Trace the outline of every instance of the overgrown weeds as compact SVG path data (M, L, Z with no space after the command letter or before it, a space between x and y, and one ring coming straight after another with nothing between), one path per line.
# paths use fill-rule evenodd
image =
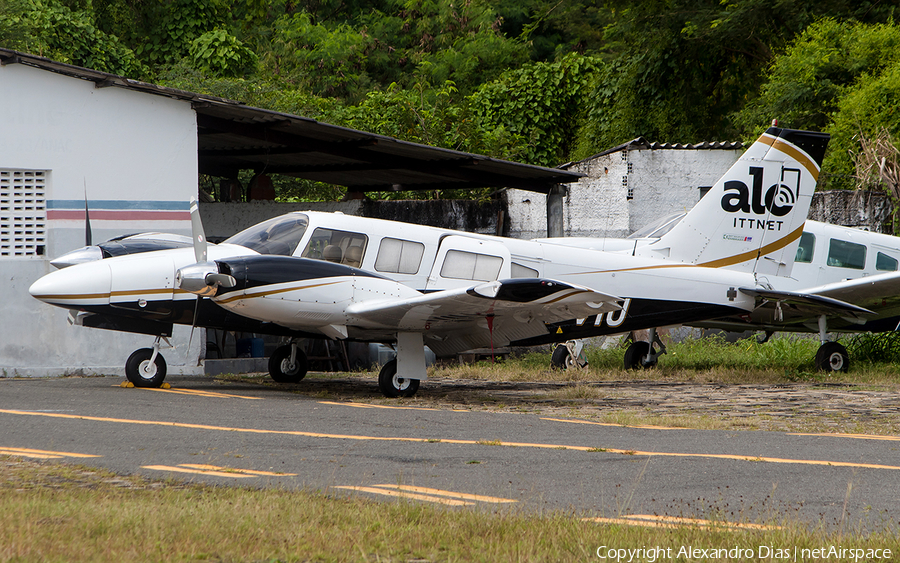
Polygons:
M691 338L667 345L667 353L659 358L656 369L625 371L623 367L624 342L611 347L587 347L584 352L589 364L585 369L558 370L550 368L549 353L532 352L500 362L483 361L467 365L443 364L430 368L429 377L497 381L589 382L639 379L658 381L676 380L688 382L739 384L775 384L799 382L828 383L854 383L878 385L896 385L899 381L893 361L900 362L900 337L871 334L844 339L851 356L851 369L849 373L826 373L815 370L814 360L819 344L817 339L792 335L776 337L763 344L752 338L731 342L722 337Z

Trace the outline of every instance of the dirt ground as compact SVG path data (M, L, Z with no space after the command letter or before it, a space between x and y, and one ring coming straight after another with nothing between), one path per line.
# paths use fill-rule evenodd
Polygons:
M501 410L609 421L619 421L623 424L654 424L671 425L688 424L694 427L891 434L900 434L900 394L891 391L875 390L852 384L795 383L772 385L756 384L748 385L665 382L643 380L588 382L505 382L459 379L438 379L424 382L414 398L389 400L382 397L373 378L364 376L323 377L311 374L306 380L290 388L296 392L330 400L364 402L378 405L441 408Z

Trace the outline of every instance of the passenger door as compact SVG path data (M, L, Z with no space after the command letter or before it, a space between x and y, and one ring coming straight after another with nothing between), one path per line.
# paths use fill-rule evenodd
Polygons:
M426 285L426 290L439 290L470 286L482 282L510 278L510 253L506 246L498 242L482 240L456 235L450 235L441 240L437 255Z

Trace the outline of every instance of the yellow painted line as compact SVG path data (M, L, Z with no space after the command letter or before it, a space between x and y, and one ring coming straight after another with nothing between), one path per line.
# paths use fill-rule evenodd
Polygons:
M454 492L430 488L393 484L379 484L372 487L386 488L390 488L417 493L454 498L462 500L469 500L488 503L515 503L519 501L505 498Z
M195 474L234 478L247 478L254 476L230 471L226 472L222 471L215 471L192 469L187 467L177 466L153 465L149 465L141 467L147 469L172 472Z
M635 426L613 423L606 423L590 421L570 419L562 419L541 417L542 420L580 424L595 425L612 427L644 429L667 430L688 430L691 428L679 427L671 427L647 425L633 425Z
M788 433L788 435L800 436L823 437L829 437L846 438L871 440L890 441L900 441L900 437L895 436L879 435L857 434L841 434L819 433Z
M330 405L347 406L358 408L392 409L393 410L410 410L431 411L440 410L436 409L421 407L413 407L393 406L369 404L364 403L352 402L319 401L320 404ZM452 412L468 412L466 411L457 411L450 411Z
M748 523L736 523L677 517L646 515L630 515L618 518L592 517L585 518L581 520L591 522L618 524L670 529L686 527L721 528L732 530L779 530L784 528L779 526Z
M92 458L103 457L99 455L84 454L69 452L50 451L22 448L0 447L0 454L20 456L26 457L45 458L49 459L65 457L84 458Z
M205 470L233 472L257 476L295 476L298 474L290 473L270 472L245 469L228 468L211 465L199 464L179 464L179 467L184 467L194 469Z
M64 456L46 454L30 453L0 448L0 455L5 455L29 458L32 459L62 459Z
M0 409L0 413L7 414L103 422L209 430L258 434L288 435L317 438L370 441L425 443L437 442L444 444L504 446L581 451L598 451L625 455L699 458L776 463L895 470L900 470L900 466L820 460L808 460L725 454L656 452L557 444L495 441L487 443L483 440L471 440L372 436L322 433L299 431L271 430L227 427L185 423L124 419L27 411Z
M784 529L780 526L770 525L764 525L749 523L738 523L723 521L710 521L710 520L668 516L660 515L630 515L625 518L639 520L656 521L676 523L695 524L703 526L725 526L733 528L763 530Z
M235 398L251 400L263 400L259 397L251 397L215 392L202 390L182 389L171 388L167 389L155 388L139 388L139 389L162 392L214 398Z
M373 487L355 486L336 486L332 488L370 493L430 502L451 506L470 506L475 503L447 498L436 497L408 492Z

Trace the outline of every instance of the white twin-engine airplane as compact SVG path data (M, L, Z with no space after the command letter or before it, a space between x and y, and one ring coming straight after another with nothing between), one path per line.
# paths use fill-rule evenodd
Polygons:
M577 325L579 337L651 329L651 342L635 342L626 352L626 363L650 364L656 360L654 327L749 315L771 300L804 306L855 319L871 313L866 309L827 297L772 290L765 278L789 274L816 183L828 135L772 127L759 138L682 221L646 251L608 252L541 242L503 238L333 213L297 212L266 221L207 248L195 203L192 207L194 246L171 237L159 240L159 250L151 250L159 236L128 237L73 252L53 262L67 266L36 281L29 290L39 300L72 310L76 324L155 335L154 347L135 351L126 363L126 376L137 386L159 386L165 376L165 363L159 352L161 337L170 335L173 323L288 336L291 343L277 349L269 361L270 374L277 381L299 381L306 374L306 360L296 340L305 337L381 342L395 345L397 358L381 368L379 387L386 396L412 396L426 376L424 346L443 357L473 348L562 342L574 336L562 326Z

